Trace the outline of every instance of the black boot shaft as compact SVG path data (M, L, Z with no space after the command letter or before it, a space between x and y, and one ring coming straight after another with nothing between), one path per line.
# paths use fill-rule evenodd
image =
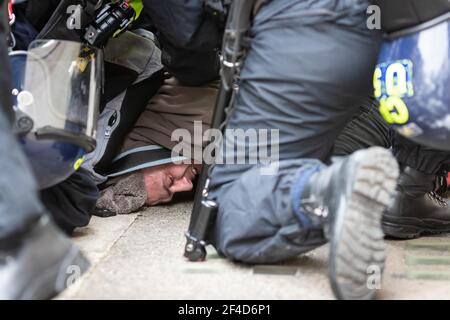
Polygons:
M397 191L404 194L404 195L412 198L416 198L421 197L425 194L429 192L434 191L435 187L436 176L422 173L407 166L402 172L399 178L397 187Z
M443 184L446 189L445 178L440 177L433 175L424 174L407 166L401 173L392 204L386 211L383 217L383 229L386 235L391 237L403 239L410 239L419 237L424 234L433 234L446 232L450 232L450 209L445 200L434 191L440 189Z

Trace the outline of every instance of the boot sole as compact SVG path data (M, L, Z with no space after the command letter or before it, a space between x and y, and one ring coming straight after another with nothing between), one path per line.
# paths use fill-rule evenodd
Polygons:
M56 296L78 280L90 267L90 263L84 256L76 246L72 245L69 251L58 263L51 266L43 273L32 281L27 287L25 292L17 299L26 300L43 300L50 299Z
M383 229L387 237L397 239L402 239L404 240L418 238L424 235L433 235L446 233L450 233L450 224L446 221L439 221L437 220L429 221L429 225L426 225L427 219L410 218L402 218L400 222L399 219L392 218L385 215L383 222Z
M384 235L381 224L382 216L384 211L391 201L391 197L395 189L399 172L398 165L395 159L388 150L380 148L372 148L354 154L348 168L348 176L353 175L353 183L348 185L347 196L347 203L343 200L336 213L331 232L330 255L330 268L329 273L332 290L338 299L374 299L381 285L381 279L385 261L385 250Z

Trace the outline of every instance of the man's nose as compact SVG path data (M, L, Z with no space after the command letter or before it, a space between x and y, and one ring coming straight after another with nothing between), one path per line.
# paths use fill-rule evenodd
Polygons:
M172 193L181 192L191 191L193 188L193 184L191 180L186 177L183 177L183 178L176 180L173 184L169 189Z

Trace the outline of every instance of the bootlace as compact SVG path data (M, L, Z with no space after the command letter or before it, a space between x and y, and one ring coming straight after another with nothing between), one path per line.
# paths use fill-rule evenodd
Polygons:
M437 194L436 192L432 191L427 194L428 197L440 206L443 207L447 207L448 205L444 198Z
M447 190L447 172L444 172L444 173L437 175L435 180L434 183L434 191L432 191L427 194L429 198L433 201L438 205L442 207L446 207L449 205L448 204L444 197L441 196L441 194L445 194Z

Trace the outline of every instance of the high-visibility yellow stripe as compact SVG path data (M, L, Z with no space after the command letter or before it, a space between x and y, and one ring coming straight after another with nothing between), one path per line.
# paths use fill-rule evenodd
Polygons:
M132 6L136 13L135 19L137 19L140 15L141 14L143 9L143 5L142 0L130 0L129 4Z

